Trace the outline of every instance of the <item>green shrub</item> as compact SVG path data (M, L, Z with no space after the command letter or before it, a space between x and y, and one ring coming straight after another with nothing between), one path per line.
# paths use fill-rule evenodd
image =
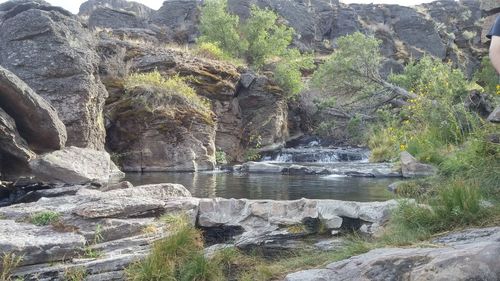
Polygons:
M204 42L210 42L215 44L223 50L223 52L229 54L233 57L240 57L248 48L248 42L240 37L239 30L239 16L228 13L227 8L227 0L206 0L201 10L200 23L199 27L201 35L198 41L201 43Z
M202 42L197 45L197 46L195 50L196 55L210 59L217 60L224 60L228 58L228 56L220 49L216 43L208 42Z
M267 9L262 9L252 4L250 16L242 29L245 39L249 44L246 56L248 61L253 65L259 67L265 63L267 59L283 55L292 41L292 37L294 33L293 29L277 22L278 17L276 13Z
M393 127L384 128L382 127L374 127L369 137L368 146L371 150L370 159L371 162L388 162L393 161L398 158L399 154L399 148L398 150L399 142L399 138Z
M40 226L48 225L58 221L59 220L61 215L59 213L52 211L44 211L32 215L30 218L30 222L35 225Z
M492 65L490 60L486 55L481 62L481 66L474 75L474 80L476 80L478 84L482 86L485 92L490 95L500 94L500 88L498 88L498 75L496 71Z
M296 97L303 88L302 76L301 70L309 70L314 68L313 60L311 55L304 55L300 53L297 49L291 49L287 51L276 65L274 72L274 79L279 86L286 92L288 98L292 98Z
M219 164L227 164L228 162L225 152L219 149L217 149L215 155L216 159L216 163Z

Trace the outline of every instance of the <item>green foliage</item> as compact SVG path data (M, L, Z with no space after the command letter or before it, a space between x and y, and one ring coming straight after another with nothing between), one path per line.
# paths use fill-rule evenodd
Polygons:
M418 61L414 61L406 66L403 73L390 76L390 81L414 93L418 94L420 98L425 98L431 100L443 101L460 102L467 94L467 80L460 69L452 67L451 64L441 62L440 60L434 59L428 56L425 56Z
M373 80L379 77L379 69L382 57L380 53L379 48L381 42L373 37L367 36L357 31L356 33L338 38L337 43L338 47L334 53L318 69L314 74L312 80L312 85L324 93L330 95L334 94L338 97L342 96L346 100L352 100L353 98L366 97L380 90L380 86Z
M197 46L195 53L196 55L210 59L217 60L224 60L229 58L229 56L225 54L217 44L218 43L206 42L200 42Z
M13 281L12 276L13 271L19 266L21 262L23 257L21 256L17 256L17 255L13 253L3 252L5 253L1 253L0 276L0 281Z
M147 73L136 73L129 75L125 81L124 86L127 94L131 95L133 89L137 87L143 88L143 90L133 96L134 99L142 103L152 112L164 110L170 106L179 103L187 104L197 109L199 113L203 115L206 119L210 119L212 113L209 102L197 95L193 88L192 88L186 83L186 79L176 75L165 79L156 69L155 71Z
M61 215L59 213L52 211L44 211L32 215L30 218L30 222L35 225L40 226L48 225L58 221L59 220Z
M247 161L256 161L260 159L261 157L259 149L261 148L261 143L262 139L260 135L251 135L249 138L248 143L248 147L244 154L244 160Z
M200 24L199 26L201 34L198 42L210 42L215 44L223 50L223 52L235 57L241 56L248 48L248 42L240 37L239 30L239 18L237 15L233 15L227 12L227 0L207 0L201 9Z
M290 49L284 53L282 58L276 65L274 72L274 78L276 82L287 94L288 98L293 98L303 89L302 76L301 70L309 70L314 68L314 65L312 55L306 54L302 54L296 49Z
M216 159L216 163L219 164L227 164L228 162L226 155L226 154L223 150L217 149L215 155Z
M297 95L302 90L301 70L311 69L314 67L311 55L303 55L296 49L287 48L292 42L294 30L278 22L278 16L275 12L252 5L250 17L244 23L240 25L238 16L230 14L227 10L227 0L208 0L202 9L200 23L201 36L198 41L199 45L197 52L206 57L217 59L233 60L237 57L245 58L248 63L258 69L272 59L276 62L274 73L275 80L280 87L287 92L287 96L291 98Z
M249 44L247 54L247 58L250 63L255 66L260 67L270 58L283 55L291 42L294 30L282 24L277 24L277 14L271 10L258 8L254 4L251 8L251 14L245 25L242 29L246 40Z
M368 141L368 146L371 150L370 159L371 162L390 162L395 160L399 155L400 149L398 149L399 140L398 139L397 132L393 132L395 131L394 127L383 127L379 126L373 128Z
M500 88L496 85L498 85L498 75L496 71L491 63L490 59L486 55L481 62L481 66L474 75L474 79L482 86L485 92L490 95L500 94Z

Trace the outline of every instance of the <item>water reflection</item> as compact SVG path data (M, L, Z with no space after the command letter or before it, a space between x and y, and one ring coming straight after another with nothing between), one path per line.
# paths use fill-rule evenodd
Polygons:
M271 174L249 174L203 173L128 173L126 179L135 185L157 183L178 183L184 185L196 197L215 197L261 199L290 200L302 198L350 200L355 201L383 201L391 198L391 194L387 190L387 185L398 179L357 178L349 177L281 175Z

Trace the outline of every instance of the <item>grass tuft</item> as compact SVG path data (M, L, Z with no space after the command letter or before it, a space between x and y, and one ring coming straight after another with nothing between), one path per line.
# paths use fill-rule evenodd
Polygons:
M44 211L31 215L30 220L31 223L38 226L43 226L51 224L56 222L60 220L61 214L58 213L53 211Z

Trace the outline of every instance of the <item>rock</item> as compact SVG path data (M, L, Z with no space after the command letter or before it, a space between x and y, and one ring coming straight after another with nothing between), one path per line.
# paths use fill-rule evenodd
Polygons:
M420 177L431 176L435 175L438 169L431 165L419 163L412 155L405 151L400 153L400 158L401 166L403 177L408 178Z
M403 183L402 181L399 181L392 183L389 185L388 185L387 189L391 192L396 194L399 192L397 191L399 186Z
M214 245L207 247L204 250L204 256L207 258L211 258L215 256L218 252L225 249L234 248L234 245L230 244L214 244Z
M11 172L16 172L20 171L17 167L12 170L12 165L16 166L27 167L29 161L37 156L29 147L27 143L19 134L14 120L4 111L0 108L0 172L5 172L11 169ZM10 163L9 166L5 164Z
M151 20L154 24L167 27L169 29L173 31L173 39L178 42L185 42L194 43L197 35L197 21L199 14L199 10L198 1L194 0L172 0L163 2L162 7L152 15Z
M118 183L108 184L108 185L101 188L100 191L104 191L102 192L109 191L119 189L124 189L131 188L134 186L128 181L123 181Z
M0 42L0 65L15 74L55 108L59 117L66 126L68 139L66 145L103 149L104 145L105 132L102 113L104 103L107 93L98 75L98 65L99 59L95 51L95 40L92 33L82 25L78 18L62 8L53 7L42 1L18 1L4 3L0 8L1 19ZM57 140L57 135L49 134L54 139L52 147L61 142ZM43 125L50 129L53 125L49 122ZM47 136L42 141L48 141Z
M125 11L135 14L138 18L145 19L149 18L153 14L154 10L145 5L141 4L137 2L122 0L88 0L81 4L80 6L78 15L84 17L88 17L92 15L93 11L100 8L108 8L118 10Z
M485 231L491 234L478 240L476 235L472 235L473 238L458 244L454 243L450 246L435 248L384 248L373 250L367 253L341 261L330 264L324 269L307 270L287 275L285 280L289 281L296 280L401 280L450 280L497 280L500 276L500 269L497 264L500 254L500 249L498 229L494 231Z
M487 120L493 123L500 123L500 106L494 109L488 117Z
M70 259L79 255L81 250L85 244L85 240L83 236L69 232L55 232L50 226L40 227L25 223L18 223L12 220L0 220L0 252L5 253L14 253L18 256L23 256L20 265L26 265L60 261Z
M161 200L153 199L142 197L129 197L125 200L122 198L116 198L106 197L98 200L80 204L73 212L77 215L86 219L105 218L122 218L137 217L158 214L162 213L164 204Z
M228 236L222 241L216 241L220 243L234 239L237 247L246 248L255 246L270 247L285 247L285 240L294 240L311 233L317 233L321 227L321 223L328 230L338 231L343 229L348 230L359 230L363 225L368 235L381 228L377 228L388 220L391 209L395 208L398 204L395 200L365 203L333 200L313 200L305 199L289 201L230 199L214 198L216 199L200 199L197 225L202 228L208 233L217 230L219 237Z
M52 151L64 147L66 140L66 128L59 118L56 111L50 104L37 94L27 85L10 71L0 66L0 107L4 110L15 120L17 128L21 136L25 139L32 150L38 153Z
M343 239L339 238L333 238L331 239L327 239L321 240L315 243L314 246L315 247L320 250L323 251L330 251L342 249L341 248L345 245L345 241Z
M113 175L113 165L110 156L107 152L90 149L74 147L67 147L61 150L41 155L30 162L30 166L33 172L38 178L51 182L60 182L70 184L80 184L94 181L102 183L107 183Z
M490 97L489 95L478 92L480 91L475 90L471 92L470 92L468 97L465 99L464 104L465 108L466 108L471 111L478 113L482 118L486 118L492 113L494 109L493 106L493 102Z
M155 105L160 110L150 110L147 105L139 101L143 97L149 95L151 91L161 95L163 90L159 88L149 87L137 87L116 102L108 106L108 113L111 118L112 122L108 129L109 146L113 152L119 155L121 167L125 171L143 172L152 171L192 171L213 170L215 166L215 125L210 112L203 112L198 108L189 103L186 99L173 95L171 99L164 99L163 104Z
M237 95L238 103L240 105L244 139L250 146L254 145L255 139L253 138L259 137L261 146L264 147L277 144L284 144L288 136L288 107L285 96L282 90L277 86L268 78L264 76L257 76L248 88L241 88Z
M143 20L139 18L132 12L104 7L98 7L93 10L88 19L89 27L93 29L100 28L108 28L112 29L127 28L143 28L146 24Z
M114 190L107 192L109 196L118 197L146 197L153 198L161 200L165 200L174 197L191 197L191 194L183 185L179 184L164 183L162 184L153 184L136 186L131 188Z
M261 162L247 162L242 165L242 169L240 169L244 172L251 173L281 173L283 169L281 166L273 164Z

